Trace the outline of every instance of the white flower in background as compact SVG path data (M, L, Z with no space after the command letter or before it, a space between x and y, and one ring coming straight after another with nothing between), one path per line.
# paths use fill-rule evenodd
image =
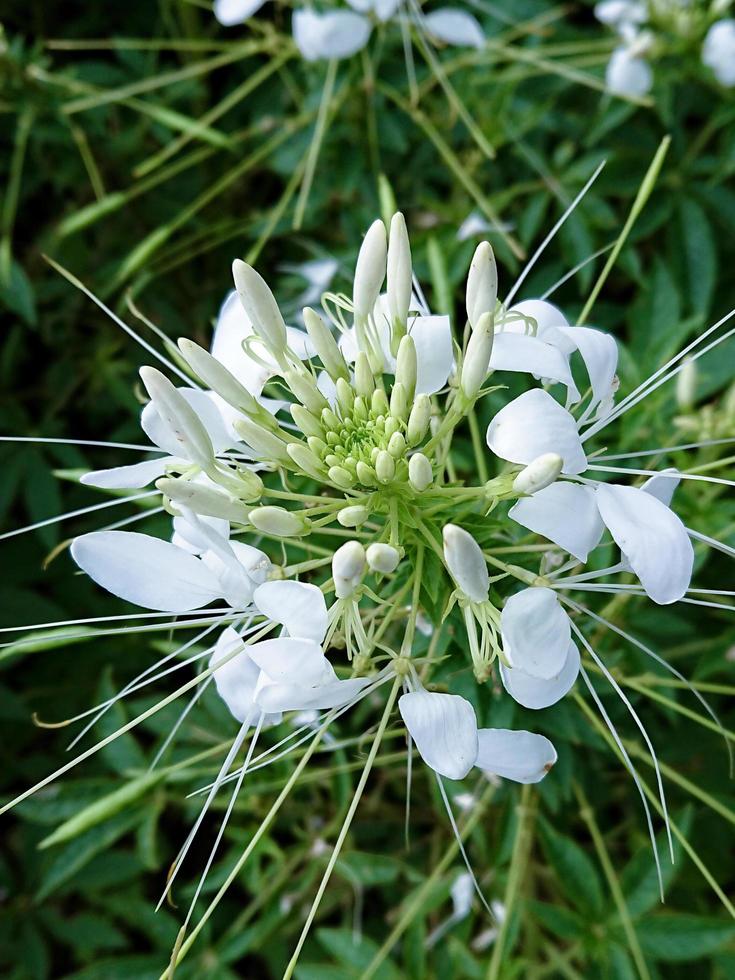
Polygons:
M629 47L619 47L612 54L606 68L605 79L607 88L613 93L617 95L632 97L641 97L647 95L653 84L653 73L649 64L642 58L635 55Z
M363 49L369 41L374 25L402 20L413 25L435 44L445 44L450 46L484 48L485 36L477 19L466 11L453 7L439 8L427 14L418 9L414 12L404 0L346 0L349 9L330 9L323 12L307 7L295 9L292 16L292 31L295 44L306 61L341 59L348 58ZM228 27L245 22L262 7L265 0L216 0L214 7L215 16L222 25Z
M720 84L726 87L735 87L735 19L727 18L715 23L710 27L705 37L702 50L702 60L705 66L711 69Z

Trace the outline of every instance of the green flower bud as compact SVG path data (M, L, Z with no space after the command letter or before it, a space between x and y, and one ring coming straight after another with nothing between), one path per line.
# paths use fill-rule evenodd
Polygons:
M235 286L243 306L257 334L263 341L280 366L285 366L285 351L287 344L287 335L286 326L273 294L263 279L255 269L240 260L234 260L232 268Z
M174 385L158 369L148 366L140 368L140 376L158 414L174 435L181 448L181 455L204 470L210 468L214 462L214 450L208 432L197 414Z
M355 481L350 472L344 467L339 465L331 466L328 472L329 479L339 487L343 489L349 489L354 485Z
M422 453L415 453L410 457L408 466L409 474L409 481L412 487L418 492L422 492L428 488L433 482L433 473L431 464L428 458Z
M311 524L309 520L284 508L276 506L266 506L252 509L248 518L254 527L264 533L280 537L304 536L309 533Z
M563 458L555 453L544 453L535 459L517 474L512 485L514 491L521 494L531 495L545 488L554 482L560 476L563 466Z
M289 456L299 469L316 480L320 481L324 479L325 470L321 460L305 444L298 442L288 443L286 448Z
M178 346L186 361L200 380L232 406L252 417L258 417L262 414L268 414L252 395L221 362L200 346L192 341L181 337L178 341Z
M391 415L399 419L405 420L407 417L407 402L408 402L406 389L402 383L398 382L393 385L390 397L390 411Z
M393 457L385 450L380 450L375 461L375 470L378 481L383 484L391 483L395 475L395 462Z
M283 375L285 381L291 391L302 404L306 408L316 416L325 408L330 406L318 388L315 381L309 372L289 369Z
M350 384L344 378L338 378L336 384L336 390L337 400L344 416L348 414L352 411L354 401L354 393Z
M474 399L488 375L494 337L493 314L483 312L470 336L461 368L460 387L463 394L470 400Z
M349 381L349 370L337 343L330 329L315 311L308 307L303 310L303 317L306 330L315 350L327 372L335 381L340 378Z
M246 523L250 509L239 500L218 489L182 479L164 478L156 480L156 486L175 506L188 508L203 516L218 518L239 523ZM252 501L260 498L263 487L262 482L256 477L260 486L259 491L251 497Z
M286 451L286 442L273 433L264 429L258 424L247 418L236 419L233 424L236 431L254 451L257 456L263 461L282 463L287 465L291 460Z
M406 392L407 402L412 401L417 377L417 359L415 343L411 335L406 335L401 339L397 355L395 378L396 382L402 384Z
M339 548L334 554L332 562L332 570L335 587L335 593L338 598L349 598L360 585L365 571L366 563L365 551L362 545L356 541L348 541Z
M367 318L372 312L381 290L386 272L387 250L387 237L384 223L378 219L371 226L366 234L358 255L354 277L353 296L353 303L356 317Z
M376 472L373 468L363 461L358 461L356 466L357 476L360 483L366 486L375 486L377 482Z
M355 388L358 394L366 398L370 398L375 388L375 382L373 372L370 366L369 360L365 352L359 351L355 361Z
M392 217L390 227L387 258L387 291L388 303L393 329L398 325L406 325L412 293L412 265L410 244L404 216L398 211Z
M496 264L492 248L486 240L478 245L471 262L467 280L466 293L466 307L468 320L473 330L477 326L482 315L487 313L494 314L497 297L498 281Z
M371 399L371 409L374 414L378 416L382 415L384 416L388 414L389 410L389 402L386 394L381 386L373 391Z
M344 508L338 511L337 518L338 522L344 527L356 527L364 523L369 518L369 511L365 506L359 505L352 505Z
M328 447L324 441L319 436L309 436L307 439L307 443L312 452L319 458L321 459L326 452Z
M407 434L407 441L410 446L418 445L425 437L428 431L431 415L431 398L426 394L420 394L415 397L408 421Z
M391 436L388 443L387 449L390 455L395 459L401 458L404 454L406 449L406 441L404 436L400 432L396 431Z
M371 571L386 574L392 573L396 568L400 559L400 552L394 547L385 543L373 543L366 549L366 557L368 565Z
M310 411L299 404L293 404L289 406L289 410L295 423L303 434L308 437L316 437L321 438L324 434L324 430L318 417L315 417Z

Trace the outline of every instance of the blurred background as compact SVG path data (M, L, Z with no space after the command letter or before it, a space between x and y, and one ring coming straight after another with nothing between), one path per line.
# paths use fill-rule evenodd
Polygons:
M489 237L498 257L502 293L601 161L607 165L527 280L523 296L538 296L579 265L553 296L572 319L583 307L664 136L672 139L656 184L594 306L591 322L613 332L622 345L621 374L628 390L735 304L735 96L702 65L693 40L662 31L650 93L630 100L605 91L605 70L617 40L584 3L505 0L470 5L488 39L483 49L416 44L408 65L400 31L381 26L361 53L337 63L303 61L290 38L290 5L269 2L246 24L223 28L207 3L188 0L94 4L5 0L0 15L0 311L2 315L0 485L0 625L8 627L114 614L121 608L75 571L65 549L71 535L100 525L95 514L45 521L101 502L98 493L75 482L82 471L121 462L118 450L64 440L138 444L141 395L136 369L150 356L44 259L53 258L156 347L186 335L207 346L235 256L256 264L293 320L326 289L346 289L363 231L394 202L406 213L417 271L435 313L460 311L468 260L481 237ZM452 887L464 870L431 780L415 777L411 847L404 847L405 754L399 741L372 781L296 974L302 980L357 978L735 978L733 793L722 735L683 687L608 632L597 639L609 665L640 682L628 690L657 746L681 840L673 868L664 862L668 901L661 906L641 805L629 776L571 698L545 713L561 757L554 776L531 795L512 785L477 785L465 812L476 815L467 845L484 890L497 903L495 924L476 902L452 919ZM177 715L161 712L2 819L0 872L0 972L13 980L156 978L165 968L180 922L176 908L153 911L168 867L195 813L186 778L165 778L67 843L38 848L61 822L140 772ZM362 748L359 744L315 769L273 828L176 977L280 977L352 794ZM71 731L39 729L31 718L60 721L108 697L167 647L161 637L88 628L66 641L3 635L0 650L0 786L8 798L63 764ZM733 612L696 606L629 610L624 599L606 613L649 643L712 698L732 741L735 644ZM735 356L731 345L702 360L687 390L661 389L615 435L620 451L729 437L735 429ZM216 890L287 774L276 767L245 792L207 890ZM692 483L679 491L684 521L734 546L735 503L724 487ZM207 698L180 751L192 754L227 734L230 720ZM155 700L146 693L111 711L94 731L100 739ZM709 588L732 588L732 559L714 552L700 572ZM495 725L531 726L530 714L504 701L482 707ZM719 446L665 463L705 467L728 454ZM624 708L611 698L608 708L633 746L641 741ZM362 731L366 705L341 726L345 737ZM502 924L510 891L515 913ZM501 930L504 955L492 956Z

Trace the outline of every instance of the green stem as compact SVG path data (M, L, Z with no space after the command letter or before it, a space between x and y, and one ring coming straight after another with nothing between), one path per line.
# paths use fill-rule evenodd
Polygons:
M337 60L333 59L328 62L327 72L312 139L309 149L304 172L304 177L295 212L293 224L294 231L301 228L322 143L326 130L330 106L332 99L337 70Z
M473 407L468 413L468 420L477 468L478 477L484 483L488 482L489 476L486 459L485 447L482 440L475 408Z

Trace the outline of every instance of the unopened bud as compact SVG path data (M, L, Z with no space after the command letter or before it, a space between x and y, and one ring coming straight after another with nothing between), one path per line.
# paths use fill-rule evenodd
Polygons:
M498 281L496 264L492 248L488 242L484 241L478 245L471 262L466 285L466 307L468 321L473 329L477 326L482 315L487 313L494 314L497 297Z
M400 552L394 547L385 543L373 543L366 549L366 557L368 565L371 571L386 574L392 573L396 568L400 559Z
M265 411L252 395L221 362L200 346L189 339L179 338L178 346L186 361L200 380L232 406L251 416L260 416Z
M364 547L357 541L348 541L335 552L332 561L332 573L337 597L342 599L350 597L361 583L366 568L366 557Z
M386 230L382 221L378 219L371 226L366 234L358 255L354 277L353 296L353 303L356 318L366 319L372 312L379 295L386 274L387 246Z
M402 384L405 388L408 402L412 400L415 389L417 377L417 358L415 342L409 334L401 339L398 349L396 362L395 381Z
M286 443L272 432L266 430L259 425L247 418L234 420L233 425L236 431L254 451L257 456L263 461L270 461L287 464L289 460L286 450Z
M340 509L337 514L337 521L344 527L356 527L364 523L369 518L369 512L367 508L361 505L353 505Z
M308 307L303 310L303 320L309 337L315 350L328 374L336 381L339 377L349 380L349 370L337 343L329 328L315 311Z
M371 409L375 415L387 415L389 411L389 404L387 396L383 388L376 388L371 397Z
M310 373L306 371L302 372L291 369L284 371L283 377L290 390L304 407L317 416L329 404L317 387L316 383Z
M360 459L356 465L356 471L359 482L366 486L375 486L377 482L376 472L372 467Z
M214 451L208 432L199 417L176 387L158 369L148 366L140 368L140 375L157 413L175 438L181 449L181 456L205 470L211 466L214 460Z
M489 577L486 563L479 545L467 531L455 525L448 524L443 527L443 547L445 563L459 591L474 602L483 602L489 598Z
M563 458L555 453L546 453L539 456L518 473L513 482L512 486L514 491L521 494L531 495L545 488L556 481L563 468Z
M690 411L694 405L696 400L697 378L698 373L697 368L696 361L689 357L685 357L677 377L676 392L676 399L678 407L683 411Z
M415 397L412 409L409 416L407 430L407 441L410 446L418 445L426 436L429 426L431 415L431 401L428 394L420 394Z
M284 508L276 506L266 506L252 509L248 518L254 527L264 533L279 537L303 536L309 532L311 524L309 520Z
M349 489L354 485L355 480L351 473L345 468L339 465L335 465L330 467L328 474L330 480L342 489Z
M388 303L391 319L391 327L395 328L396 323L405 325L408 315L412 292L412 265L410 245L404 216L398 211L392 217L390 227L387 258L387 289Z
M315 455L309 447L300 442L294 442L288 444L286 448L288 455L298 468L309 476L318 481L322 480L325 472L324 467L319 457Z
M405 420L407 417L408 407L407 402L408 402L406 389L402 383L398 382L393 385L391 390L390 401L390 412L395 418Z
M337 400L342 411L343 416L350 413L354 404L355 396L352 388L348 382L343 378L339 378L336 383L336 390Z
M460 386L463 393L468 399L474 399L488 375L494 339L493 315L485 312L479 319L470 336L462 363L460 382Z
M164 478L156 480L156 486L175 506L187 508L202 516L217 518L242 523L248 520L249 508L236 498L216 488L181 479ZM261 489L249 498L256 501L262 493L262 482L256 477Z
M287 337L286 326L275 299L269 287L257 271L243 261L235 259L232 269L235 286L241 302L253 326L254 330L281 366L285 364L284 352L287 345Z
M387 448L390 455L395 459L399 459L404 455L406 448L406 441L402 433L397 431L392 434L389 440Z
M366 398L370 398L375 388L375 382L374 377L367 354L363 351L359 351L356 357L355 364L355 378L354 376L355 389L358 394Z
M299 429L305 436L323 438L324 430L318 418L300 404L291 404L289 409L293 419Z
M428 458L422 453L415 453L410 458L408 466L409 477L409 481L414 490L418 492L422 492L428 488L433 481L433 473L431 464Z
M375 461L375 470L377 478L380 483L386 484L391 482L395 475L395 462L390 453L385 450L380 450Z

